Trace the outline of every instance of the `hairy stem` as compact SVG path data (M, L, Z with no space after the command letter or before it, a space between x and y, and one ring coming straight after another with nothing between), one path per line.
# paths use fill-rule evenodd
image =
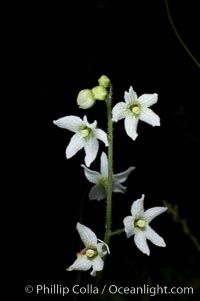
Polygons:
M107 182L106 199L106 230L104 238L104 242L108 245L109 245L111 234L112 214L112 198L113 178L113 132L112 111L112 86L110 83L109 91L106 99L107 113L108 133L108 144L109 142L108 151L108 178ZM96 285L98 288L101 284L102 275L103 271L101 271L97 273L96 281Z
M113 131L112 110L112 86L110 83L109 92L106 100L107 112L108 132L108 144L109 142L108 150L108 171L107 190L106 211L106 230L104 239L105 243L109 245L110 239L111 230L112 218L112 199L113 179Z

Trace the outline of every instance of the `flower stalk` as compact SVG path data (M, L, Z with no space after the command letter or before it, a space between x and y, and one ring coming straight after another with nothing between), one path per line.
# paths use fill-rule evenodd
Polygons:
M110 236L118 235L124 232L125 232L124 228L120 229L117 229L119 230L113 231L111 232Z
M112 231L112 193L126 193L126 187L122 185L126 180L135 167L131 166L125 171L115 174L113 170L113 123L123 119L127 135L134 140L138 137L137 128L139 120L144 121L153 126L160 126L160 117L152 111L149 107L156 103L158 99L158 94L143 94L139 98L131 86L124 94L124 102L119 102L112 109L112 96L113 92L110 80L107 76L103 75L98 81L100 85L93 88L92 90L88 89L81 90L78 95L77 102L80 108L84 109L88 109L95 104L96 100L105 101L107 112L107 133L97 127L97 121L89 123L86 115L82 118L72 115L66 116L54 121L54 125L69 130L74 133L66 149L66 158L69 159L82 149L85 151L85 165L81 164L84 170L84 173L88 181L94 184L89 193L89 199L98 201L106 198L105 230L104 241L100 240L92 230L83 224L77 223L76 228L85 247L77 254L77 258L72 265L67 268L68 272L76 270L85 271L92 269L91 276L96 276L96 285L99 286L101 282L102 274L107 254L110 254L109 245L111 237L125 232L127 237L134 236L134 240L137 247L145 254L149 255L150 251L146 240L149 240L156 245L164 248L166 245L162 237L157 234L149 225L154 218L168 209L164 207L154 207L144 211L143 203L144 199L144 195L133 203L131 207L131 216L126 216L123 221L125 228ZM100 162L100 172L95 171L88 168L96 158L99 150L99 140L103 142L108 149L108 156L102 151Z
M106 208L106 230L105 234L104 241L107 245L109 245L111 233L112 217L112 200L113 180L113 131L112 110L112 84L110 84L109 89L109 91L106 100L107 112L108 132L108 144L109 142L108 151L108 177L107 188L106 195L107 193Z

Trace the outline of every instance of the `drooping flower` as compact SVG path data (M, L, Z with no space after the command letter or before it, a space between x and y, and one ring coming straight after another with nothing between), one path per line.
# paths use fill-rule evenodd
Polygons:
M102 241L98 239L97 238L96 234L89 228L79 223L78 222L76 228L85 247L81 252L77 254L77 258L74 262L67 270L70 271L77 270L82 271L86 271L92 268L91 274L92 276L96 276L96 272L103 270L104 265L104 261L103 258L109 251L108 246Z
M90 200L98 200L98 201L103 199L106 198L106 191L108 175L108 160L107 155L103 152L101 156L100 171L100 172L95 171L88 169L85 165L81 165L84 169L84 171L85 175L89 182L95 184L91 189L89 193L89 196ZM117 174L113 174L113 192L125 193L127 188L120 184L124 183L127 179L129 175L135 168L136 167L130 167L125 171Z
M125 92L124 97L126 102L120 102L115 105L112 112L113 114L113 121L116 122L122 119L125 119L124 122L126 132L128 136L134 140L138 137L137 131L137 127L139 120L141 120L153 126L160 126L160 120L159 116L152 111L149 107L157 102L158 96L156 93L152 94L143 94L138 98L136 93L131 86L129 92Z
M72 137L66 149L66 155L67 159L73 157L80 149L84 148L86 156L85 157L85 164L89 167L91 163L95 160L99 149L99 144L98 140L102 140L107 147L108 143L107 134L102 130L97 127L97 120L90 124L85 115L82 121L82 119L76 116L67 116L52 122L59 127L70 130L75 133Z
M131 212L132 216L128 216L124 218L123 222L125 227L125 231L128 238L134 235L134 240L137 247L144 253L148 255L150 254L150 251L146 239L150 240L151 242L157 246L163 247L167 246L166 245L162 237L157 234L150 226L149 223L156 217L167 210L169 208L163 207L154 207L149 209L145 211L144 210L143 201L144 203L144 195L142 195L141 199L134 201L131 208Z

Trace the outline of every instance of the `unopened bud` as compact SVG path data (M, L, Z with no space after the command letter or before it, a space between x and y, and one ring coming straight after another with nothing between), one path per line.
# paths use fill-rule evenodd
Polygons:
M98 81L99 85L105 87L103 88L108 88L110 84L110 80L106 75L102 75L99 79Z
M88 89L83 89L85 90L81 90L78 95L77 99L77 103L81 109L88 109L92 107L95 103L96 101L94 96L92 90Z
M102 86L97 86L93 88L92 91L95 99L98 100L105 100L107 94L107 90Z

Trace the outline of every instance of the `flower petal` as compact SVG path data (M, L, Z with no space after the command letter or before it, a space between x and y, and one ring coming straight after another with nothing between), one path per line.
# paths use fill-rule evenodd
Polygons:
M108 253L107 250L104 250L103 247L105 247L105 243L104 242L102 243L103 242L97 244L97 248L98 254L102 257L103 257Z
M95 159L97 155L99 147L99 143L97 139L93 137L90 137L85 143L85 154L86 152L85 160L86 166L88 166L89 168L90 165Z
M103 270L104 264L104 263L103 259L99 256L98 256L92 260L93 270L95 271L99 271Z
M124 123L125 125L125 129L128 136L134 140L136 139L138 135L137 132L137 127L139 119L132 116L130 117L126 117Z
M79 223L77 223L76 228L84 245L86 246L84 247L95 246L97 245L97 238L95 233L89 228L84 225L83 225Z
M112 116L112 119L115 123L116 122L126 117L127 113L127 104L123 102L121 102L117 103L113 108L112 113L113 118Z
M129 167L126 171L116 174L114 174L114 178L116 182L114 183L122 183L126 181L129 175L135 168L136 167Z
M147 239L148 239L154 244L157 246L164 247L166 246L166 243L165 243L163 238L159 235L148 225L145 231L144 232L145 235Z
M66 149L66 155L67 159L68 159L74 156L79 150L83 148L85 143L83 137L79 134L74 134L71 139Z
M100 172L103 176L107 176L108 174L108 160L107 156L103 151L101 157L100 162L101 160L100 167Z
M84 127L84 123L82 119L76 116L72 116L74 115L70 116L67 116L54 121L52 122L56 125L61 128L67 129L73 132L77 132L83 125Z
M154 104L157 103L158 98L158 94L154 93L155 94L145 94L141 95L138 99L138 101L141 105L145 107L149 107Z
M67 271L80 270L85 271L89 270L92 266L92 262L91 261L87 259L86 255L82 255L78 257L75 261L67 270Z
M135 234L134 239L135 243L138 248L145 254L150 255L150 251L147 243L146 238L143 232L144 231L139 231Z
M160 126L160 119L158 115L154 113L151 109L147 108L143 108L143 109L139 118L141 120L153 126Z
M106 194L105 190L101 185L100 187L97 183L96 185L94 185L91 189L89 193L89 199L91 200L95 200L99 201L106 198Z
M126 217L125 217L123 221L125 228L125 230L127 237L128 238L135 234L134 227L133 222L134 224L134 220L132 216L128 216Z
M105 146L108 146L108 142L107 135L103 130L99 129L95 129L94 132L95 135L97 139L102 140L100 141L104 142Z
M81 167L83 167L85 176L89 182L96 184L97 184L100 176L100 173L89 169L84 165L82 163Z
M122 185L118 183L114 183L116 184L113 184L113 192L118 193L125 193L126 191L126 187L125 187Z
M95 129L97 125L97 121L96 120L92 123L89 123L87 119L87 116L85 116L84 115L83 120L85 124L88 128Z
M154 218L163 213L169 208L166 207L154 207L149 209L144 212L144 216L148 223L150 223Z
M143 207L144 199L145 195L143 194L141 198L133 202L132 206L131 207L131 213L133 217L134 220L136 216L141 216L141 218L144 214L144 205Z
M90 274L91 276L96 277L96 271L94 270L92 270Z
M129 104L134 102L137 101L137 95L135 91L134 92L132 85L129 89L129 92L125 92L124 96L125 100L125 102Z

